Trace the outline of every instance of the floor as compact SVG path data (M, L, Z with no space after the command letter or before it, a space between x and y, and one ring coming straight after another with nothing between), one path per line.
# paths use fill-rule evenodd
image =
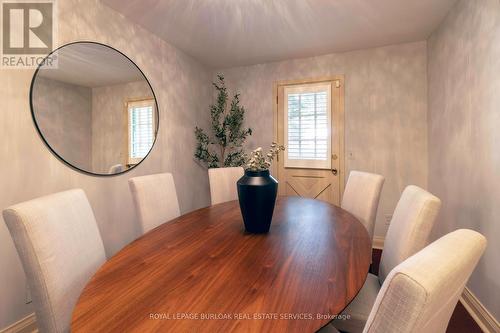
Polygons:
M450 320L446 333L482 333L481 329L470 315L462 304L459 301ZM377 274L378 273L382 250L377 249L373 249L372 256L372 264L369 271L373 274Z

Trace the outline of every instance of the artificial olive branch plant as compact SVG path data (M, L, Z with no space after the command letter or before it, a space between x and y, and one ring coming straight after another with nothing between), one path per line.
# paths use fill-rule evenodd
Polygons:
M202 128L195 127L195 136L197 142L194 155L196 159L206 164L210 168L242 166L245 164L245 155L242 148L243 144L248 136L252 134L251 128L243 128L245 108L240 105L239 94L235 94L232 99L229 108L227 107L228 101L228 94L223 75L219 73L217 82L212 83L217 92L217 98L215 104L210 105L211 123L211 133L207 134Z

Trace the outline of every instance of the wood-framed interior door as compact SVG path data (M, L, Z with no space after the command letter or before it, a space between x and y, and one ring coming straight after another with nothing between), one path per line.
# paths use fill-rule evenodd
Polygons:
M339 205L344 186L344 75L339 75L333 77L305 80L286 81L276 83L274 87L275 103L274 113L275 127L275 137L277 142L287 146L290 137L290 145L284 152L280 152L276 169L279 183L278 190L279 195L290 196L299 196L317 199ZM295 121L291 114L293 99L303 92L302 99L314 93L321 94L316 96L323 96L329 90L326 104L330 118L327 122L329 147L326 151L317 148L322 152L311 159L297 155L297 141L293 140ZM323 147L314 139L314 146ZM316 108L316 97L314 97L314 108ZM306 143L305 147L310 147L310 143ZM299 101L297 105L302 105Z

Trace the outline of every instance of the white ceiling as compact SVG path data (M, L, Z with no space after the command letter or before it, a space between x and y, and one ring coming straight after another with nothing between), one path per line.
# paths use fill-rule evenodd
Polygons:
M106 4L197 59L201 62L215 68L223 68L347 51L399 43L425 40L439 24L457 0L127 0L101 0Z
M145 80L141 73L133 63L120 53L108 47L99 44L91 43L78 43L65 46L53 53L57 56L57 68L51 69L40 69L39 76L67 83L91 88Z

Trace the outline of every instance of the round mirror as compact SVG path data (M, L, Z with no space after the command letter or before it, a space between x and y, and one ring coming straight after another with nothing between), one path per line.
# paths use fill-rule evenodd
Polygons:
M36 71L31 84L30 98L32 115L36 126L41 136L51 151L67 164L83 172L98 175L110 175L124 172L136 166L148 155L154 144L158 128L158 109L156 99L150 84L140 69L127 56L113 48L102 44L91 42L76 42L59 47L49 55L51 63L44 61Z

